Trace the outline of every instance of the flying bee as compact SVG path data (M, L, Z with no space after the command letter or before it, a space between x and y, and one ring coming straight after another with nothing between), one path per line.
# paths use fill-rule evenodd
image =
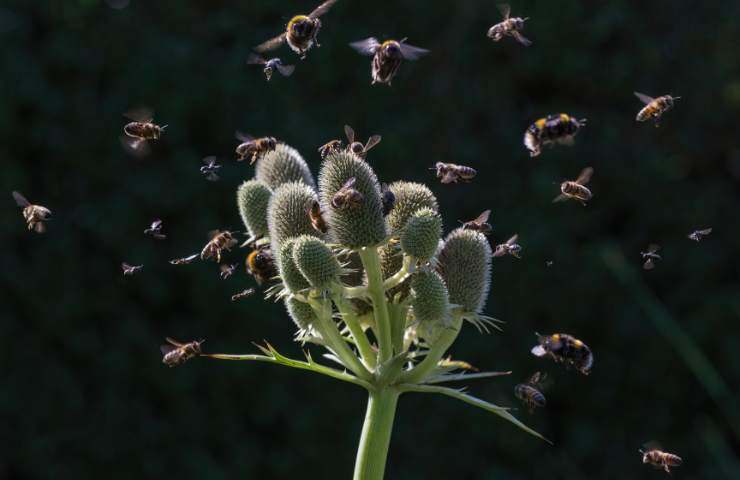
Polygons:
M125 135L121 137L121 141L125 148L130 152L137 155L145 155L148 151L148 146L147 141L158 140L168 125L161 126L153 123L153 111L143 108L123 114L132 121L126 124L123 130Z
M246 262L247 271L255 277L257 284L261 286L265 282L277 275L277 269L275 265L275 261L271 250L266 248L252 250L247 257Z
M505 243L497 245L494 250L493 257L500 257L505 255L509 255L513 256L517 258L521 258L520 255L522 248L517 242L518 234L516 234L508 239Z
M707 236L712 232L712 228L706 228L708 229L696 230L688 235L688 238L692 240L697 242L701 241L703 237Z
M51 211L48 208L38 205L31 204L23 195L16 191L12 191L12 195L17 205L23 209L22 214L27 224L28 230L32 230L38 233L44 233L46 230L46 226L44 222L50 220Z
M538 357L548 355L557 363L564 363L573 367L581 373L585 375L589 374L593 365L593 355L589 347L580 340L570 335L561 333L545 336L536 333L539 344L531 349L531 353Z
M655 126L658 127L660 119L662 115L673 108L675 100L682 98L680 97L673 97L670 95L666 95L655 98L650 97L644 94L638 92L634 92L636 97L646 105L637 113L636 121L643 122L651 119L655 121Z
M474 230L486 235L490 234L492 231L492 226L488 222L492 210L484 210L476 219L462 223L462 229Z
M656 448L645 450L638 450L642 457L642 464L650 464L655 468L664 470L670 474L670 467L677 467L682 465L682 458L677 455L665 452Z
M378 83L390 86L393 79L397 73L403 60L416 60L429 52L429 50L409 45L405 43L406 38L399 41L393 40L386 40L381 44L374 36L360 41L350 43L350 46L362 55L372 56L371 71L372 84Z
M222 167L218 163L217 165L215 156L208 156L201 161L205 164L200 167L200 172L205 176L207 180L212 181L216 181L220 178L217 174L218 170Z
M232 295L231 300L232 302L246 297L251 295L256 291L252 288L248 288L236 294Z
M240 132L236 132L235 137L242 142L236 147L235 151L237 155L237 160L242 161L249 157L251 165L267 152L274 150L277 144L275 137L268 137L254 138L249 135Z
M497 7L505 20L491 27L486 34L496 42L500 40L505 36L511 36L524 46L529 46L533 43L522 35L520 32L524 27L524 22L529 19L529 17L525 18L517 17L510 17L510 5L506 4L499 4Z
M365 159L368 151L379 143L382 138L380 135L372 135L364 145L355 139L355 132L349 125L345 125L344 129L348 142L347 150L355 154L360 158Z
M525 404L531 415L537 407L544 407L546 404L546 398L542 392L547 375L537 371L524 383L516 385L514 390L515 396Z
M200 255L196 253L187 257L180 258L174 259L169 261L170 264L175 265L184 265L192 263L200 257Z
M576 119L564 113L548 115L547 117L539 119L529 126L524 135L524 145L529 150L531 158L540 155L542 146L556 144L573 145L574 138L580 129L586 125L588 119Z
M275 70L285 77L289 76L294 72L295 66L293 65L283 65L281 58L272 58L268 60L256 54L250 54L246 62L251 65L257 64L258 65L263 65L263 71L268 82L270 80Z
M309 215L313 228L317 231L321 233L326 233L328 228L322 214L320 205L318 201L314 200L309 210Z
M651 270L655 268L655 262L658 260L662 260L661 256L656 253L660 250L660 246L656 244L650 244L646 252L640 252L640 253L644 261L643 266L644 270Z
M323 161L329 154L334 154L338 153L343 149L343 145L341 140L335 139L319 147L318 151Z
M299 55L302 60L306 57L306 53L314 46L321 47L316 39L322 25L319 17L327 13L337 0L327 0L319 6L308 15L296 15L288 22L285 32L255 47L255 51L261 53L275 49L287 41L290 48Z
M216 230L209 233L209 242L204 247L201 252L200 257L203 261L213 257L218 264L221 260L221 253L224 251L228 251L238 242L230 231L222 231Z
M436 170L436 176L441 179L441 184L457 183L458 181L463 182L470 182L476 176L477 172L476 170L470 167L449 163L437 162L432 170Z
M163 223L161 219L155 219L150 224L149 228L145 229L143 233L150 236L155 239L162 240L166 239L166 235L162 233Z
M332 197L331 202L332 207L336 209L343 209L360 204L365 199L361 192L353 188L356 182L356 178L351 176L345 183Z
M124 261L121 265L124 277L125 276L130 276L142 270L144 266L142 265L134 266L129 264L125 262Z
M220 267L220 277L223 281L224 280L230 277L235 271L237 267L237 264L221 264Z
M570 181L565 181L561 183L560 188L561 193L553 199L553 203L569 199L573 199L578 201L583 205L593 197L592 192L585 186L590 180L594 170L590 166L581 171L577 179Z
M201 347L205 340L194 341L187 343L181 343L169 337L165 337L168 344L161 345L160 350L163 356L163 363L170 367L174 367L202 354Z
M383 184L381 188L381 192L382 210L383 216L387 216L391 211L395 205L396 196L389 188L387 184Z

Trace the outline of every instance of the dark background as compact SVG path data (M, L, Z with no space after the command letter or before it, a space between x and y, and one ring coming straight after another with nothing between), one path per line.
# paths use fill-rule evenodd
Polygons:
M250 47L278 33L293 13L312 11L316 1L133 1L121 10L99 0L13 1L0 5L0 150L2 177L0 278L2 365L0 478L350 478L365 405L363 390L309 373L260 364L199 361L171 370L162 365L158 347L165 335L185 339L205 337L210 351L253 352L252 342L267 339L284 353L301 356L283 307L255 297L231 304L230 295L254 283L243 271L223 282L213 262L173 268L166 260L198 251L212 228L242 228L235 204L236 185L253 174L251 166L234 162L235 130L275 136L299 149L317 174L319 145L340 135L349 122L362 138L379 132L384 140L369 156L382 181L405 179L428 183L439 198L447 230L491 207L495 243L518 231L525 257L497 259L487 313L506 321L504 332L484 336L466 327L451 353L484 369L513 370L512 376L470 383L471 393L500 404L516 406L512 388L538 368L554 376L548 407L531 416L521 408L516 414L555 442L552 448L492 415L448 398L416 394L402 397L391 446L387 478L568 479L667 478L641 463L637 448L652 439L685 459L673 478L739 478L740 283L738 279L740 147L737 137L740 108L739 3L727 1L513 1L513 14L531 17L524 32L535 44L526 49L508 37L496 45L484 33L501 18L490 0L363 2L342 0L323 18L322 45L301 61L284 46L277 54L297 67L294 76L265 82L260 69L244 64ZM371 36L404 38L433 52L416 63L405 63L391 88L369 85L369 60L354 53L346 43ZM521 143L524 129L538 117L561 111L590 119L573 148L552 148L531 160ZM529 355L535 333L572 332L591 346L596 358L593 374L585 377ZM132 159L121 148L122 112L139 105L150 106L168 130L145 160ZM633 121L640 104L631 91L683 96L659 128ZM574 177L586 165L594 166L593 200L586 209L574 202L551 204L561 180ZM10 194L13 189L54 211L46 236L28 232ZM440 186L428 169L437 160L471 165L480 172L472 185ZM198 172L201 157L213 154L225 164L222 182L207 183ZM653 272L642 271L639 252L652 242L662 244L664 259ZM141 233L155 216L164 219L168 240L157 243ZM713 226L715 232L699 245L685 238L691 230ZM122 278L120 261L146 265L140 276ZM228 257L241 263L244 250Z

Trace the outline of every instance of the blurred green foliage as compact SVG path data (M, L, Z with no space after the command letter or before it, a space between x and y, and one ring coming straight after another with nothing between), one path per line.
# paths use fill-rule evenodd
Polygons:
M365 402L364 392L345 384L267 365L197 361L172 371L161 365L158 347L165 334L184 339L204 337L208 351L253 352L251 342L267 339L283 352L300 356L284 307L254 298L231 304L229 296L254 282L243 272L223 282L214 263L173 268L166 260L199 251L210 229L242 228L235 202L236 187L253 173L249 164L233 162L234 130L275 136L300 150L317 173L319 145L340 136L346 122L363 138L378 132L384 140L368 157L383 182L399 179L428 182L439 199L446 229L491 207L495 243L519 232L525 258L496 260L487 313L506 321L504 332L484 336L467 327L451 354L486 369L512 369L514 375L471 385L473 393L500 404L514 405L513 386L539 368L555 377L547 408L530 417L522 408L517 413L557 444L553 448L484 413L445 398L403 396L389 457L388 478L533 479L657 478L662 474L640 464L637 448L653 439L684 457L681 478L738 478L738 418L740 283L737 273L740 148L737 135L740 110L740 9L737 1L513 1L513 14L531 17L524 32L535 44L527 50L509 38L495 45L484 34L500 17L492 3L484 0L367 2L341 0L325 18L318 48L301 61L284 47L278 55L297 66L294 76L265 82L260 69L244 63L250 47L278 33L291 14L312 10L315 1L136 1L116 10L126 0L6 1L0 4L0 155L2 164L0 288L3 382L0 398L0 477L5 478L247 478L348 478L351 471ZM416 63L405 63L392 88L370 86L369 63L346 44L369 36L404 38L433 52ZM673 347L635 296L658 302L717 370L731 391L712 396L688 366L686 352ZM570 332L590 344L596 359L592 375L586 378L530 356L535 333ZM538 117L562 111L590 119L573 147L549 149L532 160L521 144L524 129ZM149 105L169 128L145 160L130 159L119 145L124 110ZM550 204L560 180L574 177L586 164L595 167L592 204ZM640 104L631 91L683 96L659 128L633 122ZM46 236L27 232L9 191L18 190L55 213ZM437 160L468 164L480 172L471 185L439 185L428 168ZM662 244L664 259L653 272L639 270L639 251L652 241ZM198 172L201 158L213 153L225 164L222 182L206 182ZM628 288L611 271L603 251L613 248L623 253L617 263L642 279ZM167 241L157 243L141 234L154 217L164 218ZM690 230L709 226L716 231L700 245L685 239ZM122 278L120 261L146 264L140 276ZM241 262L243 250L228 257Z

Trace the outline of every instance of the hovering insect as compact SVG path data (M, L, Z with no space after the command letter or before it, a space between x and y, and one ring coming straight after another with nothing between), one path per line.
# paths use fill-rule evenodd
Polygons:
M32 230L38 233L44 233L46 230L46 226L44 222L50 220L51 211L48 208L38 205L31 204L23 195L16 191L12 191L12 195L17 205L23 209L22 214L27 224L28 230Z
M170 264L175 265L183 265L192 263L200 257L200 255L196 253L187 257L180 258L174 259L169 261Z
M240 299L245 298L253 294L256 291L252 288L248 288L236 294L232 295L231 300L232 302Z
M547 355L551 357L556 363L565 363L575 368L581 373L585 375L589 374L593 365L593 355L589 347L579 339L567 334L556 334L544 336L536 333L540 345L533 347L531 351L535 356L540 357Z
M153 220L148 228L144 230L144 234L148 235L157 240L162 240L166 239L166 235L162 233L163 221L160 219Z
M312 204L309 210L309 215L313 228L317 231L321 233L326 233L328 228L322 214L321 209L319 202L315 200Z
M163 356L163 363L170 367L174 367L183 363L197 356L201 355L201 346L205 340L194 341L187 343L181 343L167 336L166 341L169 343L161 345L160 350Z
M148 109L142 108L125 113L124 116L133 121L126 124L123 130L125 135L121 137L121 141L124 147L130 152L137 155L145 155L148 151L148 146L147 141L158 140L168 125L161 126L153 123L153 112Z
M660 246L656 244L650 244L646 252L640 252L640 253L644 261L643 266L644 270L650 270L654 269L655 265L655 261L662 260L661 256L656 253L660 250Z
M696 230L688 235L689 239L697 242L702 241L703 237L707 236L712 232L712 228L706 228L708 229Z
M638 450L642 457L642 464L650 464L655 468L664 470L670 474L670 467L677 467L682 465L682 458L677 455L665 452L656 448L645 450Z
M255 277L257 284L261 286L265 282L269 280L277 275L277 270L271 249L265 248L253 250L247 257L246 262L247 271Z
M362 55L372 56L371 71L372 84L378 83L390 86L393 79L397 73L403 60L416 60L429 52L429 50L409 45L405 43L405 38L399 41L393 40L386 40L381 44L374 36L369 38L348 44L354 49Z
M208 156L201 161L205 164L200 167L200 172L205 176L207 180L212 181L216 181L220 178L217 173L221 166L222 165L216 164L216 156Z
M462 223L462 229L474 230L486 235L490 234L492 231L492 226L488 222L492 210L484 210L476 219Z
M230 277L235 271L238 265L236 264L221 264L220 267L220 277L223 281L224 280Z
M441 179L441 184L457 183L458 181L463 182L470 182L476 176L477 172L476 170L470 167L449 163L437 162L432 170L436 170L436 176Z
M670 95L666 95L654 98L638 92L634 92L636 97L646 105L637 113L636 121L643 122L651 119L655 121L655 126L659 127L659 122L663 114L672 109L674 105L674 101L682 97L673 97Z
M263 71L268 82L270 80L275 70L285 77L289 76L294 72L295 66L293 65L283 65L281 58L272 58L268 60L258 55L251 53L246 62L251 65L263 65Z
M547 267L549 267L553 266L554 262L555 261L549 260L548 259L545 263Z
M382 210L383 216L387 216L391 211L395 205L396 196L389 188L387 184L383 184L381 188L381 192Z
M251 165L267 152L274 150L278 142L274 137L268 137L254 138L249 135L240 132L236 132L235 137L242 142L236 147L235 151L237 155L237 160L242 161L249 157Z
M365 199L361 192L353 188L356 182L356 178L351 176L345 183L332 197L331 202L332 207L336 209L343 209L360 204Z
M288 22L285 32L255 47L255 51L261 53L275 49L287 41L290 48L299 55L301 59L305 58L307 53L313 46L320 47L317 38L318 33L322 26L319 17L327 13L337 0L327 0L319 6L308 15L296 15Z
M497 7L505 20L489 28L487 36L493 39L493 41L499 41L505 36L511 36L524 46L530 46L532 42L519 33L524 27L524 22L530 18L528 17L524 18L518 17L510 17L510 5L506 4L499 4Z
M586 206L586 202L590 200L593 197L592 192L584 185L588 184L594 171L590 166L581 171L577 179L570 181L565 181L561 183L560 188L561 193L553 199L553 203L569 199L573 199L579 201L582 205Z
M361 142L355 140L355 132L349 125L345 125L344 128L348 143L347 150L356 154L359 158L365 159L368 151L379 143L382 138L380 135L374 135L369 138L366 144L363 145Z
M134 266L123 262L121 265L124 277L125 276L130 276L142 270L144 266L142 265Z
M338 153L343 149L343 145L341 140L335 139L319 147L318 151L323 161L329 154L334 154Z
M528 409L531 415L537 407L544 407L546 404L546 398L542 392L547 375L537 371L524 383L516 385L514 390L516 398L522 401Z
M221 253L224 251L228 251L238 242L230 231L222 231L216 230L209 233L209 242L204 247L201 252L200 257L203 261L213 257L218 264L221 260Z
M572 145L574 142L574 138L580 129L586 125L588 119L576 119L564 113L559 114L555 114L539 119L529 126L524 135L524 145L529 150L531 158L540 155L542 146L555 144Z
M521 258L520 255L522 248L517 242L518 238L518 233L508 239L506 243L500 244L496 246L492 257L500 257L505 255L509 255L513 256L517 258Z

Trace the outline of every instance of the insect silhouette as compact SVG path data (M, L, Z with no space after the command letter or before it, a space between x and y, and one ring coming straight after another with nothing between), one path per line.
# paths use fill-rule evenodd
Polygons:
M154 219L148 228L144 230L144 234L152 237L157 240L162 240L166 239L166 235L162 233L163 223L161 219Z
M546 398L542 392L544 389L544 385L547 378L547 375L537 371L524 383L518 384L516 385L514 390L516 398L522 401L528 409L531 415L534 411L537 407L544 407L546 404Z
M513 257L517 258L521 258L520 254L521 254L522 247L517 242L518 238L518 234L515 234L504 243L496 246L492 257L499 257L507 255L515 256Z
M336 209L342 209L358 205L365 199L361 192L353 188L356 182L356 178L351 176L345 183L332 197L331 202L332 207Z
M318 151L323 161L329 154L334 154L339 153L343 148L342 140L336 139L328 142L320 147L319 147Z
M532 348L531 353L537 357L548 356L553 359L556 363L564 363L575 368L581 373L585 375L589 374L593 365L593 355L591 350L585 343L571 335L560 333L544 336L536 333L539 344Z
M153 122L153 112L145 108L140 108L123 114L125 117L132 121L126 124L123 130L124 134L121 138L121 142L125 149L130 153L138 156L142 156L147 154L149 150L148 142L159 139L168 125L161 126Z
M121 266L123 273L124 276L130 276L135 274L139 272L143 269L143 265L134 266L129 264L125 262L124 261L121 265Z
M263 72L268 82L276 70L283 76L286 77L291 76L295 69L295 65L285 65L280 58L272 58L268 60L256 54L250 54L246 62L251 65L263 65Z
M436 174L437 178L441 179L441 183L444 184L462 182L466 183L471 182L478 172L471 167L449 163L437 162L432 170L436 170Z
M529 152L531 157L535 157L541 154L542 146L559 144L570 146L574 144L574 139L579 130L586 125L588 119L576 119L564 113L553 114L537 120L529 126L525 132L523 143Z
M525 21L530 18L512 17L510 15L510 5L506 4L499 4L497 6L503 17L503 21L489 28L487 36L495 41L499 41L505 36L511 36L524 46L529 46L533 43L520 33L523 30Z
M169 261L170 264L175 265L184 265L192 263L201 257L198 253L191 255L186 257L174 259Z
M683 464L682 458L677 455L663 451L657 448L650 448L646 450L639 449L639 452L642 456L642 464L649 464L657 469L661 469L670 474L670 467L677 467Z
M363 40L351 43L350 46L360 54L373 57L371 63L371 84L384 84L391 86L392 81L398 71L403 60L416 60L429 52L429 50L407 44L405 38L399 41L393 40L387 40L381 43L374 36Z
M45 222L50 220L51 212L48 208L38 205L31 204L23 195L16 191L12 191L12 195L18 206L22 208L22 214L27 224L28 230L32 230L38 233L44 233L46 230Z
M205 340L194 341L186 343L179 342L167 336L166 341L169 343L161 345L160 350L163 356L163 363L170 367L174 367L202 354L201 347Z
M562 182L560 186L561 193L553 199L553 203L571 199L579 201L582 205L586 206L586 202L590 200L593 197L592 192L584 185L588 184L593 174L593 168L589 167L583 169L576 180Z
M202 260L206 260L213 257L217 263L220 263L222 252L230 250L237 242L233 235L230 231L222 231L216 230L209 233L209 241L202 250L200 256Z
M246 261L247 271L252 275L253 275L258 285L261 285L277 275L277 269L272 251L268 248L254 249L247 257Z
M469 230L474 230L486 235L490 234L492 231L492 225L488 223L489 218L492 210L486 210L473 220L467 221L462 224L462 228Z
M688 235L689 239L694 241L699 242L705 237L709 235L712 231L712 228L706 228L708 229L696 230L694 231Z
M253 294L256 291L252 288L248 288L236 294L232 295L231 300L232 302L235 301L245 298Z
M230 277L235 271L237 267L237 264L221 264L220 267L220 277L223 281L224 280Z
M650 270L654 269L656 264L655 262L663 258L657 253L661 247L656 244L650 244L646 252L640 252L641 255L644 261L643 266L644 270Z
M379 143L382 138L380 135L372 135L364 145L355 139L355 132L349 125L345 125L344 128L348 143L348 151L355 153L359 158L365 159L368 151Z
M207 156L202 161L204 165L200 167L200 172L204 175L207 180L212 181L216 181L220 178L217 173L222 166L216 163L217 158L214 156Z
M635 96L646 105L636 114L636 121L641 122L647 121L652 119L655 123L655 126L658 127L663 114L672 109L676 100L682 97L673 97L670 95L666 95L654 98L638 92L634 92Z
M237 160L240 161L250 158L250 165L254 163L266 153L274 150L278 142L274 137L268 137L254 138L249 135L240 132L236 132L235 137L242 142L236 147L235 152L237 155Z

